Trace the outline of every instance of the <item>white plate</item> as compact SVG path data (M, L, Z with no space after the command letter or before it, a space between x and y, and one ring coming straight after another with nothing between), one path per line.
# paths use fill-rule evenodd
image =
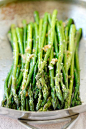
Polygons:
M20 117L28 119L43 120L60 118L64 117L78 113L85 111L86 111L86 10L85 5L86 5L85 1L83 5L82 1L81 4L75 3L66 2L52 1L41 1L34 2L36 1L31 2L27 1L29 2L24 2L12 4L10 4L7 6L0 9L0 103L3 98L4 90L4 83L3 79L6 77L12 63L12 51L9 43L7 39L7 33L9 29L11 24L13 23L21 25L20 23L24 18L27 19L28 22L33 20L33 12L37 9L40 13L41 18L46 11L52 13L53 10L56 9L58 10L58 19L67 20L67 18L73 18L75 22L76 26L77 29L81 27L83 30L83 37L80 43L79 51L80 63L80 67L81 71L80 76L81 80L80 81L80 94L82 102L83 102L82 105L68 109L55 111L41 112L33 112L27 111L29 112L23 111L18 111L1 107L0 108L0 114L2 114L13 117L14 118L20 118Z

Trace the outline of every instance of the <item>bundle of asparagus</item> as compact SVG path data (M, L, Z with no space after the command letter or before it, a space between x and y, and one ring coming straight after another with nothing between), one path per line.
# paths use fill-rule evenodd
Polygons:
M19 110L34 111L41 111L54 110L67 108L82 104L81 103L79 90L80 82L80 74L79 59L78 54L79 42L81 38L82 33L82 29L76 30L76 28L73 19L69 18L66 22L60 21L57 18L57 10L54 10L52 15L48 13L44 13L44 18L40 19L39 14L36 10L34 13L34 17L35 23L32 22L28 24L27 25L26 20L22 20L23 26L22 28L17 27L13 24L12 23L11 28L8 33L8 38L11 44L13 50L14 60L14 61L8 74L5 80L4 89L4 97L2 102L2 106L5 107Z

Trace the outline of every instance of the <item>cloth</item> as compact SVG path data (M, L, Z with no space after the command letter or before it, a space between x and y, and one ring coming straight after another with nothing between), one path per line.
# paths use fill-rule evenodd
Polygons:
M0 115L0 129L27 129L27 128L21 125L18 121L19 120L17 120L10 118L9 118L5 116ZM85 123L86 119L86 112L82 113L78 116L78 118L66 129L86 129L86 121ZM60 123L49 124L45 125L46 124L42 125L44 124L40 125L33 125L39 129L62 129L62 127L66 124L68 123L66 122L62 122Z

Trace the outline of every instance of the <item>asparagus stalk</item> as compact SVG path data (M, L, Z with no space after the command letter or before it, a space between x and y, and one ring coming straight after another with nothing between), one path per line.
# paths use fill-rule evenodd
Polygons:
M29 100L27 96L26 99L26 111L29 111Z
M11 30L9 30L7 35L9 40L11 44L12 49L13 51L13 43Z
M40 19L39 24L39 40L38 53L38 67L40 67L42 59L42 57L41 52L40 52L42 48L41 47L41 41L42 31L43 19Z
M80 72L79 59L79 55L78 57L79 53L78 55L79 44L82 34L82 29L80 28L76 33L76 41L77 43L75 53L75 63L76 69L78 73L79 79L80 81Z
M63 83L62 72L61 75L61 85L63 93L63 97L65 101L66 100L68 96L69 90L67 89L66 88L64 84Z
M47 27L48 21L47 22L48 18L47 20L48 16L47 13L45 13L43 21L43 30L42 35L39 36L43 36L39 38L42 40L39 40L39 59L40 57L39 68L41 66L43 54L43 50L42 47L43 49L45 39Z
M17 26L16 31L16 32L18 40L19 47L19 51L21 55L21 69L25 68L24 67L23 59L22 56L24 53L22 40L22 36L19 28ZM23 76L23 72L21 71L17 80L17 86L18 88L20 84Z
M71 62L72 57L74 52L75 52L74 41L76 29L74 24L72 24L70 28L69 42L69 56L67 60L67 71L69 69ZM72 33L72 31L73 31L73 32ZM75 45L76 45L76 44L75 43Z
M79 87L80 85L79 76L77 72L75 66L74 68L74 75L75 81L74 94L72 100L72 104L70 105L74 106L82 104L81 103L80 96Z
M76 31L75 25L71 25L70 29L69 40L69 51L72 53L70 54L73 55L73 56L68 57L70 58L67 59L72 58L72 60L70 70L70 75L71 79L70 77L69 91L69 95L66 102L65 103L65 108L66 108L70 107L71 102L71 98L73 86L73 80L74 74L74 52L76 52L72 49L74 49L75 35L75 31ZM67 66L67 68L68 68L68 67Z
M39 93L38 101L36 106L36 110L39 110L41 106L42 100L42 92L40 88Z
M40 20L40 25L39 25L39 54L38 54L38 59L40 60L38 61L38 68L40 68L42 63L42 58L43 58L43 50L42 50L44 45L45 37L46 36L46 30L47 30L47 17L48 17L47 13L45 13L45 15L44 15L44 19L43 19L43 31L41 35L41 29L42 29L42 20ZM39 87L39 84L42 87L42 92L43 92L44 101L47 99L48 96L48 87L47 87L47 84L46 84L45 79L44 80L45 76L44 75L46 74L44 73L44 75L43 74L42 72L40 76L41 78L38 80L37 85ZM44 71L43 71L44 72ZM41 85L40 84L41 84Z
M25 93L26 88L26 84L28 72L30 62L30 58L32 57L30 57L32 46L32 24L30 24L28 25L27 36L27 46L28 50L26 54L26 58L25 67L23 75L22 87L21 96L21 110L24 110L25 108L25 96L24 98L26 91Z
M29 102L30 111L34 111L34 106L33 93L31 87L31 83L30 86L28 90Z
M72 106L80 105L81 103L80 96L79 98L80 93L79 93L80 79L80 70L79 61L78 52L79 42L82 35L82 29L80 28L76 33L76 40L74 41L77 41L77 44L75 52L75 58L74 62L75 60L74 74L75 81L74 94L72 101Z
M55 33L54 43L54 47L57 60L58 58L58 51L59 53L58 47L57 34L55 30L54 35ZM51 16L52 15L48 14L48 18L49 26L52 26L51 25ZM49 29L48 34L49 35L51 35L49 33L50 31L50 27L49 27L48 31ZM50 40L47 41L50 42ZM48 37L51 38L49 36Z
M23 41L23 28L18 28L20 29L20 33L22 38L22 43Z
M8 90L7 91L8 91L8 94L10 95L10 93L13 92L11 91L11 85L12 85L12 70L8 81ZM13 69L12 69L13 70Z
M45 77L42 73L42 78L41 76L40 81L42 88L42 89L44 100L46 100L49 94L48 90L48 86L47 86L45 78L46 76Z
M37 99L39 91L39 90L36 85L36 88L34 90L34 98Z
M38 11L34 11L34 19L38 26L39 26L39 15Z
M66 21L66 25L65 28L68 28L68 32L69 34L71 24L74 24L74 22L72 18L70 18Z
M64 41L63 48L65 50L63 51L64 67L62 62L62 69L64 72L63 74L65 73L66 74L66 79L65 79L66 81L65 81L65 85L63 84L63 81L62 81L63 79L62 78L64 78L62 77L62 73L61 73L61 86L62 86L62 90L63 90L64 101L67 97L69 91L68 91L68 72L67 72L66 62L67 62L67 35L68 35L68 29L66 29L67 32L66 32L66 36L65 36L65 30L64 31L63 22L62 21L60 23L61 24L61 28L62 28L62 36L63 36L63 41ZM65 66L65 67L64 66ZM65 72L66 71L66 72Z
M53 48L52 48L50 56L50 61L49 66L53 67L51 68L53 69L49 70L50 79L51 93L52 100L51 101L54 109L56 109L57 105L57 98L55 94L56 94L55 91L54 77L54 67L52 63L51 62L54 57L53 50Z
M62 92L61 92L59 84L60 79L61 65L63 57L63 45L64 41L63 40L62 29L60 25L59 24L58 22L57 24L57 29L59 37L59 54L58 61L56 65L57 69L56 68L56 73L55 84L56 94L59 100L63 102Z
M17 67L16 78L18 78L20 71L20 63Z
M8 87L9 88L8 86L10 85L8 85L9 83L10 77L13 69L13 65L12 65L10 70L5 80L4 87L4 96L5 94L7 101L9 97Z
M50 98L49 96L48 101L44 106L43 111L47 111L48 109L49 107L50 109L51 103L51 96Z
M70 73L71 78L70 79L69 92L68 105L68 107L70 107L72 94L73 86L73 82L74 78L73 80L74 76L74 55L73 55L71 64Z
M24 34L23 39L23 45L24 43L23 50L25 54L25 50L27 45L27 29L26 20L24 20L22 21L23 25L23 34L24 32L23 36Z
M66 65L67 61L67 48L68 36L68 27L66 27L65 30L65 38L64 51L64 68L66 76L66 87L68 90L68 73Z
M14 98L15 103L16 101L17 106L19 106L19 102L18 97L16 91L16 74L18 62L19 54L19 50L18 46L16 33L15 26L13 23L11 26L12 36L14 49L13 51L14 53L14 64L13 68L12 81L12 90Z
M51 97L49 97L46 104L45 103L44 107L40 108L39 111L46 111L50 108L52 104L51 99Z
M38 66L38 61L35 65L33 76L33 81L32 86L33 84L33 90L34 90L36 83L36 77Z
M37 58L38 48L38 28L36 23L34 24L35 30L35 38L36 38L35 42L36 46L34 56L32 62L33 60L33 65L32 63L33 66L31 67L27 78L26 87L29 85L30 81L31 78L34 70L34 64L35 66Z

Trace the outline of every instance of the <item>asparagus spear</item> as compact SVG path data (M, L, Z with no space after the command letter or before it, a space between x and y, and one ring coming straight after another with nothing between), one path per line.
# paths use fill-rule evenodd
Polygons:
M51 100L51 96L50 96L47 101L47 103L43 106L45 107L40 108L39 111L46 111L50 108L52 104Z
M18 27L16 29L17 38L18 38L18 44L19 44L19 52L20 52L20 54L23 54L25 52L23 51L22 35L21 35L20 29ZM24 60L21 58L21 60ZM22 61L22 62L24 62ZM23 64L22 65L23 65Z
M41 49L41 41L42 31L43 19L40 19L39 24L39 38L38 51L38 67L40 67L42 59L42 58L41 55L42 57L40 50L41 52L42 47Z
M66 88L68 88L68 71L66 66L67 60L67 50L68 38L69 40L68 36L70 29L71 24L75 23L74 22L73 19L69 18L66 23L65 30L65 42L66 40L64 48L65 49L64 58L64 66L66 74Z
M54 42L54 47L57 60L58 58L58 51L59 53L58 47L57 34L55 29L54 35L55 33ZM52 15L48 14L48 19L49 25L48 26L51 26L51 16ZM48 35L50 35L49 33L50 31L50 27L49 27L48 31ZM49 36L47 37L51 38ZM50 40L47 41L50 42Z
M76 33L76 41L77 43L75 53L75 61L76 69L78 73L79 79L80 81L80 69L79 62L79 58L78 54L79 56L78 52L79 44L82 34L82 29L80 28Z
M39 41L39 57L40 61L38 65L40 68L42 61L43 53L43 49L42 49L44 45L45 38L47 27L47 21L48 23L47 19L48 17L47 13L45 13L43 21L43 30L42 35L38 35L40 36ZM42 37L41 38L41 36L42 36Z
M41 89L39 90L39 94L38 101L36 106L36 110L39 110L40 106L41 108L42 98L42 93Z
M56 109L57 105L57 99L55 91L54 82L54 68L52 62L51 64L53 57L54 59L54 55L53 50L55 49L52 48L50 56L50 65L49 66L53 67L51 68L53 69L49 70L50 76L50 80L51 90L52 104L54 109ZM55 47L53 48L57 47L56 43L57 44L56 34L55 37L54 41ZM50 43L50 34L48 34L48 43ZM50 25L48 28L48 33L50 30ZM56 53L58 50L57 49L59 48L56 48Z
M26 84L28 71L30 62L30 58L32 57L30 57L32 46L32 24L30 24L28 25L27 36L27 48L29 48L26 54L26 58L25 67L23 75L22 87L21 96L21 109L24 110L25 108L25 97L24 96L26 92L25 93L26 88Z
M45 38L46 38L45 35L46 37L47 23L47 17L48 17L47 13L45 13L43 21L43 25L42 26L42 19L41 21L40 19L39 32L39 48L38 61L38 68L42 67L41 66L43 56L43 52L42 47L43 49ZM43 73L41 73L40 78L37 83L38 88L40 84L41 88L42 87L43 96L44 98L44 102L47 98L48 94L48 88L44 78L45 78L45 75L44 77L45 73L44 74L43 76ZM43 30L42 35L41 33L41 29L42 31ZM43 27L44 28L42 30L42 27L43 26ZM39 81L40 81L40 82L39 83Z
M13 66L12 64L10 71L9 71L7 76L5 80L4 87L4 96L5 94L7 101L9 97L8 87L9 89L8 85L9 87L8 83L12 72Z
M50 109L51 103L51 97L49 97L47 102L44 106L43 111L47 111L48 109L49 107Z
M52 100L51 101L54 109L56 109L57 105L57 98L55 94L56 94L55 91L54 77L54 67L52 63L51 63L53 58L54 58L53 52L53 48L52 47L50 58L50 64L49 62L50 65L49 66L53 67L51 68L53 69L49 70L50 76L50 82L51 90L51 94Z
M33 65L32 63L33 66L31 67L27 78L26 87L29 85L30 81L31 78L34 70L34 64L35 66L37 58L38 48L38 28L36 23L34 24L35 30L35 38L36 38L35 42L36 46L34 56L32 62L33 60Z
M24 65L23 61L22 56L24 53L22 40L22 36L19 28L17 26L16 31L16 32L18 40L19 47L19 51L21 55L21 69L25 68L24 67ZM20 84L23 76L23 72L21 70L18 78L17 81L17 86L18 88Z
M65 38L64 51L64 68L66 76L66 87L68 90L68 73L66 65L67 61L67 48L68 36L68 27L66 27L65 30Z
M33 78L33 84L32 82L33 87L34 99L37 99L39 91L38 87L36 85L36 76L38 68L38 62L37 62L34 69Z
M76 29L74 24L72 24L70 28L69 42L69 52L70 54L67 60L67 71L69 69L71 62L72 57L74 52L75 52L74 44L74 40ZM73 34L72 32L73 30Z
M65 50L63 51L64 67L62 62L62 69L64 72L63 74L65 73L66 74L66 79L65 79L66 81L65 81L65 85L63 84L63 81L62 81L63 79L62 78L64 78L62 77L62 73L61 73L61 86L62 86L62 90L63 90L64 101L67 98L68 92L70 91L68 90L68 71L67 71L66 62L67 62L67 35L68 35L68 29L66 29L67 32L66 32L66 36L65 36L65 31L63 26L63 22L61 21L60 24L62 29L63 42L65 43L63 44L63 49ZM65 67L64 66L65 66ZM66 71L66 72L65 72Z
M70 25L73 24L74 24L74 22L72 18L69 18L66 23L65 29L66 28L68 28L68 34L70 30Z
M82 104L81 103L80 97L79 88L80 84L78 72L77 73L75 66L74 68L74 75L75 81L74 94L72 101L72 106L74 103L74 106Z
M12 85L12 70L8 81L8 89L7 90L9 95L10 95L10 93L13 92L11 91L11 85ZM12 69L13 70L13 69Z
M31 87L31 83L30 86L28 90L29 102L30 111L34 111L34 106L33 93Z
M19 106L19 102L18 97L16 91L16 74L18 62L19 54L19 50L17 40L16 33L15 26L13 23L11 26L12 35L13 43L14 51L13 49L14 55L14 64L13 68L12 81L12 90L14 98L15 103L16 101L17 106Z
M71 107L70 106L71 102L71 98L73 86L73 82L74 70L74 50L73 52L75 38L75 32L76 30L75 25L71 25L69 37L69 51L73 53L71 53L72 56L73 54L72 59L70 70L70 74L71 78L70 77L69 91L69 95L66 102L65 103L65 108Z
M29 100L27 96L26 99L26 111L29 111Z
M11 30L9 30L7 35L9 40L11 44L12 49L13 51L13 43Z
M74 56L73 54L71 65L70 72L71 78L70 79L69 92L68 103L68 107L70 107L71 101L72 92L73 88L73 84L74 72Z
M35 65L33 76L33 81L32 86L33 84L33 90L34 90L36 83L36 76L38 68L38 61Z
M69 34L71 24L75 23L74 22L73 19L69 18L67 21L67 23L65 29L65 43L64 50L65 48L64 59L64 67L66 74L66 88L68 88L68 71L66 66L67 60L67 47L69 38L68 34Z
M77 44L75 52L75 61L74 74L75 81L74 94L72 101L72 106L80 105L81 103L81 101L79 95L80 95L79 92L80 78L80 70L79 61L78 52L79 42L82 35L82 29L80 28L76 33L76 38Z
M44 100L46 100L49 94L48 89L48 85L47 87L46 80L45 81L46 74L45 76L43 72L41 79L40 77L40 82L42 89Z
M61 65L63 57L63 40L62 29L60 25L59 24L58 22L57 24L57 29L59 37L59 54L58 61L56 65L57 69L56 68L56 73L55 84L56 94L59 100L63 102L62 92L61 92L59 84L60 79Z
M22 38L21 37L23 43L23 28L18 28L20 29L20 33Z
M20 71L20 63L17 67L16 78L18 78Z
M70 90L66 89L65 85L63 83L62 72L61 74L61 85L63 93L63 96L64 100L67 99L69 91Z
M34 98L37 99L39 91L38 87L36 86L34 90Z
M24 43L23 50L25 54L26 45L27 47L27 41L26 43L27 39L27 29L26 20L24 20L22 21L23 25L23 34L24 32L23 36L24 34L23 39L23 45Z
M38 11L34 11L34 19L37 24L38 26L39 24L39 15Z

